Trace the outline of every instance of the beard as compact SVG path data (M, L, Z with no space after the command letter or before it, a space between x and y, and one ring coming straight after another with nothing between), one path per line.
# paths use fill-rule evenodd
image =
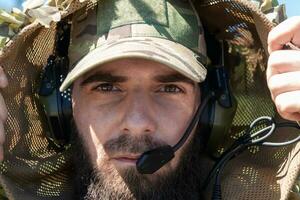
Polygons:
M202 141L201 134L195 133L193 137L189 143L185 145L181 156L176 168L168 171L168 162L165 167L167 172L163 173L156 173L148 175L140 174L135 167L130 167L118 171L113 165L108 165L105 161L98 166L94 166L84 145L82 139L76 134L74 149L73 160L75 168L75 177L74 181L75 195L74 199L91 200L97 199L104 200L166 200L170 199L175 200L187 200L185 199L196 200L203 199L201 188L201 184L206 176L202 166L206 164L203 159ZM124 134L117 138L109 141L102 146L105 153L123 152L140 154L148 150L156 148L165 144L146 135L137 138L127 134Z

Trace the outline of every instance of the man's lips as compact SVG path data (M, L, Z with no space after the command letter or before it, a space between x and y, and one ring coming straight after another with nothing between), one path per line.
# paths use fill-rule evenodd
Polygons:
M139 157L139 155L117 155L119 156L115 156L111 157L111 160L114 160L119 162L135 164L137 161Z

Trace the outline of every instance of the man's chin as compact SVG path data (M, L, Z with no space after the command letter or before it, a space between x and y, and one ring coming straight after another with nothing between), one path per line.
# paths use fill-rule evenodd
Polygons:
M131 145L138 144L139 148L132 146L126 148L123 152L134 152L130 154L123 155L106 154L103 151L101 155L108 155L101 158L103 159L91 159L88 153L88 148L84 146L81 139L77 138L73 156L76 172L76 176L74 179L75 199L90 199L88 200L101 199L136 200L142 199L145 200L152 199L161 200L176 199L180 200L191 199L201 199L200 182L202 178L200 165L202 166L200 157L201 153L199 146L199 141L195 140L187 146L183 157L180 158L175 168L169 163L165 165L159 170L153 174L147 175L139 173L136 168L136 160L137 156L136 152L142 152L141 148L145 149L145 147L150 148L147 140L138 142L134 140L126 143ZM129 139L127 139L117 145L109 145L113 152L120 152L120 147L125 148L123 143ZM155 145L151 145L151 148L155 148ZM113 160L111 155L115 156Z

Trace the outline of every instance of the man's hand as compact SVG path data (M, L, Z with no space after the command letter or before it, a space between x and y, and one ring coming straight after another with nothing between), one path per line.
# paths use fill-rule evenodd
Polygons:
M4 156L3 147L3 146L5 139L4 124L7 118L8 113L3 97L0 92L0 161L2 161ZM5 88L8 84L8 81L6 76L2 67L0 67L0 89L1 89Z
M286 44L290 42L296 46L300 48L300 17L293 17L283 22L273 29L270 33L268 39L268 46L270 55L268 63L267 74L267 78L268 86L270 90L272 98L280 115L284 118L289 120L298 121L300 120L300 50L283 50Z

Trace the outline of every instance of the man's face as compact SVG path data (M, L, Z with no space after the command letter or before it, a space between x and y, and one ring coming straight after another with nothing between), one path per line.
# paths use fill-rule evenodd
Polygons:
M100 175L103 182L113 186L121 185L130 187L131 181L127 179L131 177L145 180L138 183L146 183L158 184L161 180L175 173L181 161L186 148L191 141L189 139L184 146L176 152L175 158L168 163L152 175L139 175L135 168L136 161L141 154L146 151L162 145L174 145L179 141L193 116L200 102L200 90L197 84L177 72L166 66L152 61L141 59L123 59L104 64L86 74L74 82L72 95L73 105L73 116L80 140L89 160L88 161L96 174ZM145 189L148 185L140 185Z

